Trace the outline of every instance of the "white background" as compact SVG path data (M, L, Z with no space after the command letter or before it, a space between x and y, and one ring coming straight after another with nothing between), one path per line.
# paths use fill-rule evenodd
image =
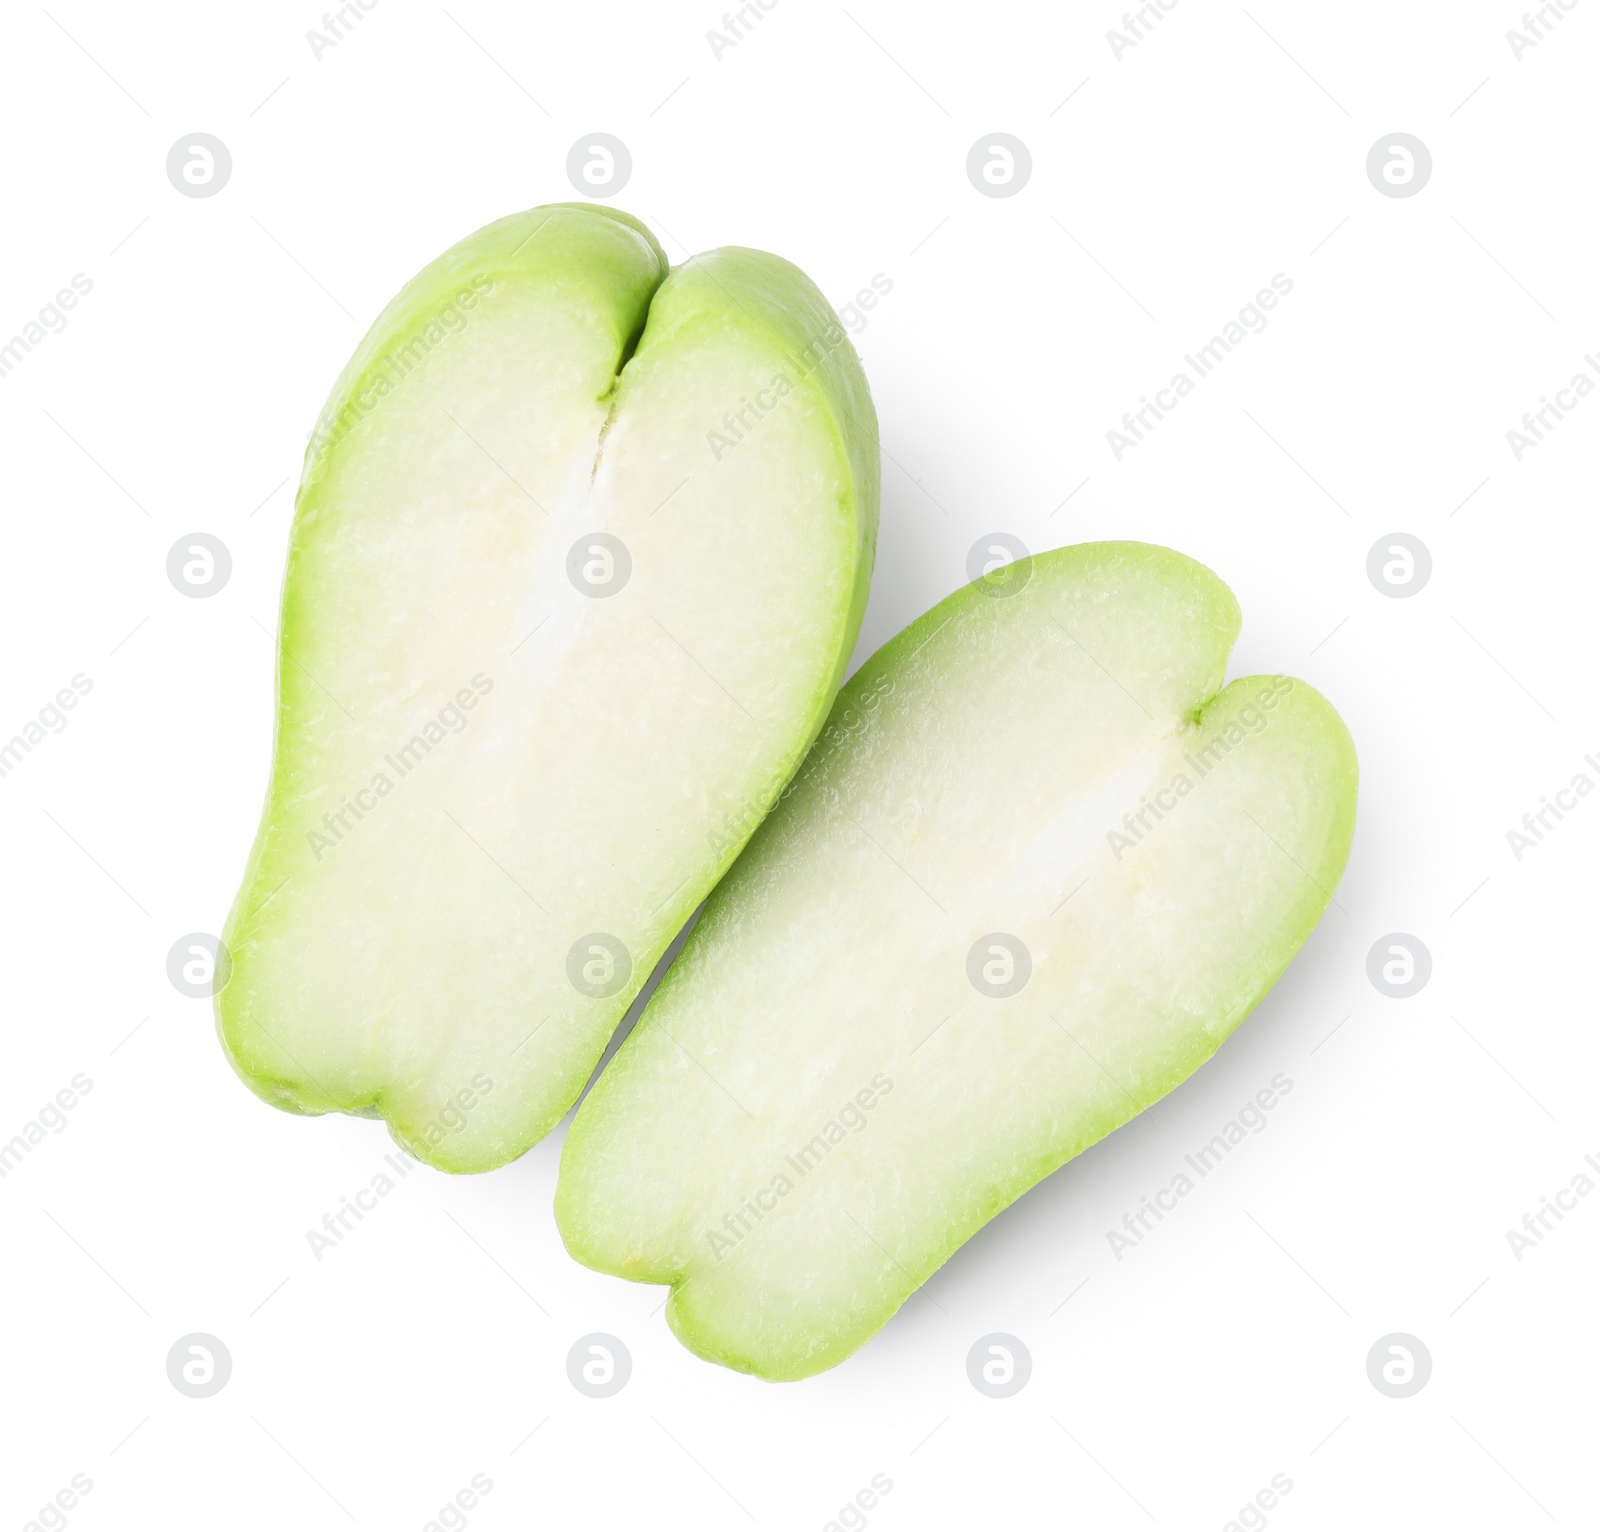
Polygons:
M383 0L317 61L313 5L57 4L7 21L0 342L81 271L94 291L0 383L6 547L0 566L0 736L10 737L80 671L94 690L0 785L5 987L0 1139L82 1072L94 1087L0 1185L0 1527L21 1527L78 1472L93 1480L72 1528L421 1528L479 1472L494 1482L467 1524L821 1528L877 1473L894 1483L866 1520L876 1530L987 1525L1222 1528L1280 1472L1294 1487L1264 1518L1271 1527L1592 1525L1600 1196L1588 1197L1519 1262L1506 1234L1598 1154L1592 866L1600 802L1582 804L1518 862L1506 834L1600 750L1592 663L1595 398L1517 461L1505 434L1600 349L1594 287L1597 7L1582 3L1519 61L1506 38L1521 2L1215 6L1184 0L1118 59L1119 3L952 7L783 0L718 60L715 2L552 7ZM269 759L275 607L302 445L331 381L370 320L413 271L475 227L520 207L568 199L567 149L596 130L622 138L635 166L618 204L651 222L673 259L729 242L782 252L841 306L880 272L894 284L857 338L883 426L884 492L876 576L858 658L963 581L973 543L999 529L1038 549L1105 536L1169 542L1219 571L1246 614L1233 672L1291 671L1328 694L1352 728L1363 766L1359 833L1337 903L1272 996L1194 1080L996 1219L853 1360L808 1382L774 1387L697 1361L669 1337L656 1290L596 1276L565 1257L550 1212L561 1133L498 1173L456 1181L420 1167L320 1264L305 1234L383 1165L380 1124L275 1114L235 1080L214 1039L208 1003L178 996L164 969L173 942L222 923L254 830ZM1279 1071L1294 1082L1268 1123L1120 1262L1106 1236ZM1280 271L1293 294L1120 463L1105 434ZM234 173L215 198L180 197L163 170L170 145L199 130L228 144ZM567 1350L593 1330L622 1338L635 1367L621 1394L593 1401L568 1384ZM1003 130L1030 146L1032 180L1012 198L979 196L963 168L975 140ZM187 600L165 576L168 547L199 530L228 545L234 573L220 595ZM1027 1388L995 1402L967 1382L968 1348L994 1330L1020 1337L1034 1360ZM196 1330L225 1341L234 1373L214 1398L185 1398L165 1375L171 1343ZM1381 196L1365 175L1369 147L1398 130L1425 141L1435 168L1418 196ZM1380 995L1365 972L1372 943L1399 930L1427 944L1434 975L1414 999ZM1367 579L1367 550L1397 530L1427 544L1434 574L1420 594L1393 600ZM1432 1353L1429 1385L1396 1401L1367 1381L1370 1346L1398 1330Z

